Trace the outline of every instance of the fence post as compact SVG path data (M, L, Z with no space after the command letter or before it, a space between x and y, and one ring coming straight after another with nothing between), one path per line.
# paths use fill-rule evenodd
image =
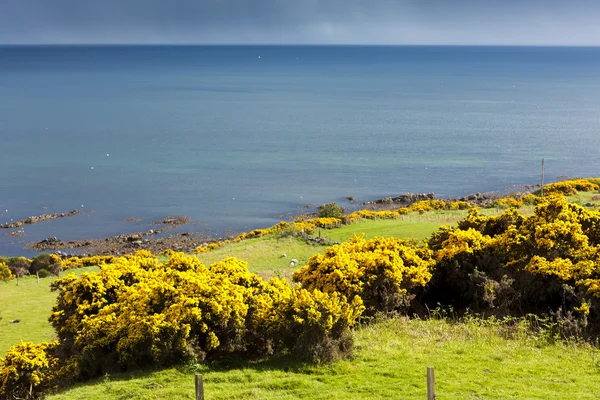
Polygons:
M195 395L196 400L205 400L204 394L203 379L201 374L195 374Z
M436 399L435 388L435 384L434 367L427 367L427 400L434 400Z

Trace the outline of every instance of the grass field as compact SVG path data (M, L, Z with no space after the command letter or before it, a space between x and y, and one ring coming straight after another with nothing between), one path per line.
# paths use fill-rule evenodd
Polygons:
M600 395L600 354L589 346L581 344L559 344L549 345L545 339L517 332L514 339L507 339L505 330L496 325L486 325L475 321L455 324L439 320L423 321L400 317L357 329L354 334L358 350L352 359L321 366L302 365L285 358L252 363L233 360L212 364L106 376L49 398L53 400L80 399L193 399L195 371L204 374L206 399L399 399L426 398L426 366L434 366L436 371L436 389L439 399L597 399Z
M269 235L264 237L246 240L236 243L230 243L221 248L207 253L199 254L198 257L202 262L208 265L230 256L248 261L249 270L265 277L278 275L289 276L294 269L306 264L309 258L313 255L323 251L327 247L309 244L302 240L292 237L278 238L273 235ZM295 259L299 262L295 267L290 267L290 260ZM281 257L284 253L287 257Z
M19 280L18 286L15 279L9 282L0 282L0 355L4 355L11 345L18 344L20 340L38 342L54 339L54 332L48 321L51 309L56 299L56 293L50 291L50 284L56 277L41 278L38 283L35 276L27 276ZM98 267L89 267L71 271L79 276L83 272L95 271ZM20 323L11 323L11 321L19 319Z
M198 256L206 265L218 261L228 256L233 256L248 261L250 271L263 275L290 274L290 259L298 259L297 267L305 264L311 256L324 250L328 246L321 246L308 244L301 240L291 237L280 238L273 234L264 237L228 244L221 248ZM339 242L349 240L352 236L364 234L366 238L378 237L393 237L405 239L424 240L443 225L452 225L467 215L467 210L454 210L452 211L432 211L421 214L414 212L392 220L366 220L332 229L322 229L312 232L314 236L321 236L333 241ZM479 212L485 215L497 215L502 210L490 209L483 209ZM524 209L525 214L531 210ZM281 256L286 253L286 257Z

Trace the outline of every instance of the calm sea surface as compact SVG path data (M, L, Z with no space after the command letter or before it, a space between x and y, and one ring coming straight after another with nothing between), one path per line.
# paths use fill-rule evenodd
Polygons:
M338 201L349 195L364 200L410 192L434 192L442 197L504 189L513 185L538 182L541 158L546 158L547 176L600 176L600 48L426 47L259 47L212 46L208 47L0 47L0 222L74 209L94 210L88 214L25 227L25 236L17 238L0 233L0 255L24 254L22 244L54 235L64 240L111 235L140 230L139 225L119 221L133 216L148 222L170 215L187 215L200 224L190 229L218 233L270 226L302 205Z

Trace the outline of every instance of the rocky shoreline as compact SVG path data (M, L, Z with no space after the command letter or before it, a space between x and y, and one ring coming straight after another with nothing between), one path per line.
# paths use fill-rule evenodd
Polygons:
M11 229L18 228L22 227L27 224L35 224L41 222L78 215L82 213L76 209L65 213L44 214L37 216L30 216L29 218L17 221L1 224L0 225L0 229Z
M513 197L517 198L533 192L541 186L539 185L524 185L516 187L509 193L492 192L482 193L474 193L462 197L446 198L437 198L435 193L407 193L394 197L387 197L361 203L359 204L370 209L379 209L405 207L409 206L419 201L428 200L442 200L451 202L456 201L464 201L479 207L485 207L490 205L495 201L504 197Z
M155 253L170 249L178 251L191 251L200 245L213 240L205 235L188 232L161 237L159 235L191 222L190 218L183 216L175 216L154 222L150 225L161 227L140 232L125 234L98 239L73 240L65 242L55 237L51 237L38 242L28 243L25 248L29 250L42 251L58 251L62 256L62 250L68 249L70 253L92 255L121 255L140 250L148 250Z
M185 232L164 236L160 234L191 223L190 218L183 216L174 216L150 223L153 228L145 231L117 235L100 239L90 239L63 241L55 237L51 237L40 241L27 244L24 249L45 252L54 252L65 257L68 254L83 255L121 255L133 252L137 250L148 250L155 253L170 249L177 251L192 252L196 247L219 240L208 235L195 232ZM393 197L387 197L361 203L355 203L352 208L364 208L372 210L394 209L401 207L407 207L419 201L437 199L435 193L406 193ZM490 205L497 199L508 196L518 197L530 193L540 185L526 185L515 189L511 192L502 194L500 192L476 193L458 198L442 198L446 201L465 201L477 206L484 207ZM77 209L66 213L46 214L7 224L0 225L1 228L17 228L30 224L81 214ZM293 215L287 215L286 219L293 220L311 218L316 216L318 207L307 207L300 212ZM129 222L141 222L136 217L123 220ZM355 198L346 197L347 202L354 203Z

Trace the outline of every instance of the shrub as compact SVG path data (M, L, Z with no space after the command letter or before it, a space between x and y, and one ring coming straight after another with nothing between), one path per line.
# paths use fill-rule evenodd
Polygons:
M321 292L317 290L310 292L304 289L297 289L293 291L292 300L284 315L284 320L288 322L285 332L280 333L288 343L292 351L299 360L321 363L332 361L349 356L352 350L353 344L350 332L350 328L362 313L364 309L362 300L356 295L350 303L344 296L336 292L329 294Z
M49 266L49 271L52 275L56 276L60 276L60 274L63 270L63 267L61 263L54 263Z
M337 205L338 204L334 202L332 203L324 204L319 207L318 213L318 217L321 218L342 218L343 214L343 210Z
M21 341L20 344L11 347L7 353L4 359L0 359L0 398L5 399L31 399L39 397L56 386L57 382L57 372L59 369L59 360L54 353L58 343L56 342L44 342L40 344L36 344Z
M285 280L273 279L262 287L259 293L252 299L248 319L247 344L251 352L261 354L274 354L288 349L300 360L314 362L326 362L351 355L353 345L350 330L364 310L362 300L356 295L349 303L346 298L338 293L327 294L320 291L309 291L299 288L291 288Z
M582 191L586 192L590 191L599 190L600 188L599 184L595 181L591 181L588 179L575 179L571 180L563 181L549 184L544 187L544 194L561 194L566 196L575 195L578 191Z
M247 309L244 299L244 290L229 279L223 279L223 274L212 274L198 259L178 253L173 253L168 261L161 265L153 258L138 256L116 259L113 264L103 266L97 274L83 274L79 280L72 275L53 282L53 287L59 290L58 303L54 308L50 319L58 334L59 339L69 347L71 354L79 354L83 373L93 376L116 369L147 364L164 365L180 360L190 354L201 356L208 352L223 348L230 350L238 347Z
M80 278L70 275L54 282L51 286L59 291L58 299L50 318L66 355L76 357L81 376L89 377L119 369L147 365L167 365L189 357L200 358L216 356L225 353L270 354L286 350L294 351L298 346L320 348L320 343L328 343L327 351L315 350L308 356L321 361L348 348L348 330L363 310L359 298L347 303L345 298L338 294L307 294L289 286L288 282L277 280L266 282L249 272L245 261L229 258L206 267L197 258L170 251L168 261L161 263L155 258L141 253L114 259L112 264L102 265L100 272L83 274ZM317 333L306 336L300 331L305 328Z
M49 270L50 265L54 264L57 261L49 254L43 253L33 258L33 259L29 268L29 274L35 274L42 269Z
M46 269L42 268L37 273L37 274L40 278L44 278L48 277L52 275L51 272Z
M467 218L459 222L457 228L442 228L429 239L429 247L433 250L436 261L433 278L428 286L424 301L431 306L442 304L473 308L500 307L506 311L525 312L544 312L561 309L565 315L585 309L591 316L596 308L590 297L600 297L600 233L600 213L588 210L568 202L561 196L551 195L545 198L539 198L533 216L523 216L514 209L507 210L500 216L490 217L480 216L476 210L471 210ZM581 304L588 304L587 308L582 308Z
M510 197L505 197L496 200L489 206L502 209L513 208L518 208L522 207L524 203L523 200Z
M434 307L439 303L446 305L452 305L458 308L474 307L479 304L490 304L481 288L482 281L487 281L488 286L492 281L499 281L503 273L502 268L503 256L496 252L494 239L473 228L466 229L443 227L432 235L428 242L429 247L433 252L436 262L433 268L433 277L423 300L427 306ZM487 218L478 216L474 210L468 218L470 224L479 225L479 220Z
M9 268L4 262L0 261L0 281L8 281L14 278L14 276Z
M405 245L403 241L396 239L377 238L367 241L360 237L356 237L347 242L328 248L323 255L318 254L310 258L308 265L293 273L293 280L302 284L302 287L310 291L317 290L327 293L338 292L348 298L361 297L370 315L379 311L390 311L396 308L407 305L410 299L409 290L417 286L423 286L431 279L430 264L426 250L420 254L417 250Z
M23 257L12 257L7 259L6 258L6 263L9 268L13 274L13 275L21 277L22 276L29 273L29 269L32 262Z

